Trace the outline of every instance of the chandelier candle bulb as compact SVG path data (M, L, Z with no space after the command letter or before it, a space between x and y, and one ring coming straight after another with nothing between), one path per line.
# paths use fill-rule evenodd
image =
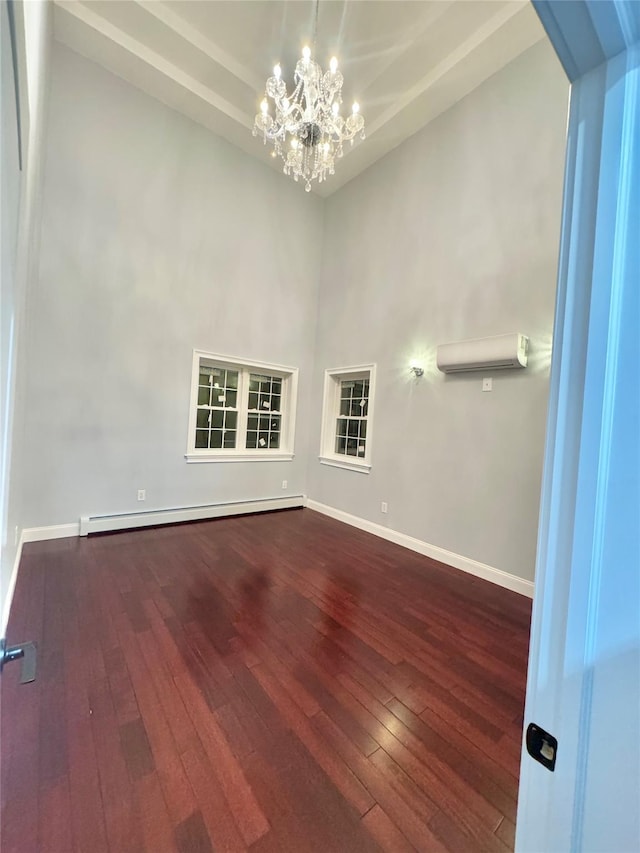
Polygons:
M335 74L337 70L338 65L338 61L336 57L335 56L331 58L330 63L330 69L332 74Z
M281 77L281 67L279 63L274 66L273 73L274 71L274 75L278 81Z

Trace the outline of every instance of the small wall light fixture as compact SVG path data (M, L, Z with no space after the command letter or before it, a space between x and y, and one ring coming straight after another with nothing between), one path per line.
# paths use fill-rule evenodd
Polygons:
M413 373L416 378L424 375L424 369L416 360L412 360L410 364L410 369Z

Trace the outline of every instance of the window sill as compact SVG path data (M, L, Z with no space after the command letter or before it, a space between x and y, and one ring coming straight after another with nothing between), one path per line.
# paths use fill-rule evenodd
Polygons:
M231 462L255 462L278 461L288 461L294 459L294 454L290 452L278 451L264 451L266 452L224 453L208 452L204 453L190 452L185 454L186 463L208 463Z
M369 474L371 469L371 464L360 461L349 461L346 459L324 456L318 456L319 460L321 464L344 469L356 471L362 473Z

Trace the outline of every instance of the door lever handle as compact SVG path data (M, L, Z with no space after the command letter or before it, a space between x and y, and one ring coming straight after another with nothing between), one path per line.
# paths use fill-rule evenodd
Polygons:
M6 664L19 659L22 660L20 683L29 683L35 680L36 674L36 646L32 641L11 646L6 646L6 639L0 641L0 674Z

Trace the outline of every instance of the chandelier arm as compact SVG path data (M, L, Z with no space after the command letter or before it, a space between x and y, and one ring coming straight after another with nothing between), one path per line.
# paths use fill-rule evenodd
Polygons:
M292 126L295 128L304 121L304 112L300 104L294 102L287 111L282 113L282 120L281 124L286 127Z
M282 128L276 131L272 130L267 130L264 132L267 139L273 142L279 141L284 143L285 139L285 134Z

